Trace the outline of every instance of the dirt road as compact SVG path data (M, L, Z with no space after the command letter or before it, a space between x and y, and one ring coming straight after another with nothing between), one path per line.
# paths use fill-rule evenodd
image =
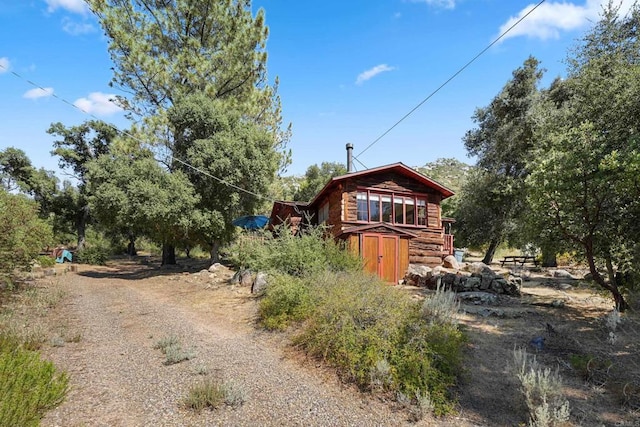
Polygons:
M323 376L316 370L285 356L276 336L255 330L250 324L255 311L255 301L246 288L234 288L222 283L230 273L224 268L215 273L186 274L132 265L114 268L101 268L65 275L59 282L68 292L64 303L57 310L67 337L78 337L78 342L67 342L62 346L54 346L45 352L57 365L70 373L72 389L65 403L47 415L43 426L184 426L227 425L232 426L306 425L331 426L346 425L400 425L405 423L406 413L390 412L389 406L369 398L352 389L341 386L333 376ZM185 408L181 403L191 385L202 380L206 376L231 381L246 394L246 402L238 408L225 407L214 411L205 410L198 414ZM193 350L195 358L178 364L165 365L162 353L153 347L160 339L170 335L177 336L184 347Z
M79 266L80 271L59 276L53 284L64 289L66 296L51 317L52 329L61 336L42 349L44 355L70 374L71 390L65 402L45 417L43 426L371 426L428 425L470 427L475 426L511 426L527 423L527 411L510 366L514 347L529 348L544 365L559 370L565 381L562 393L570 399L572 426L637 426L637 404L620 403L620 394L615 393L616 383L626 387L638 374L639 331L637 316L626 317L616 332L617 342L610 344L604 320L612 303L581 284L567 284L540 276L525 283L522 298L507 298L494 305L464 305L461 320L471 340L465 353L465 371L455 392L459 396L458 414L445 419L424 419L416 424L410 422L408 412L339 382L335 374L289 348L283 336L258 330L255 326L256 301L247 287L232 286L227 282L232 272L223 267L211 273L196 265L186 266L187 271L163 270L158 267L121 262L106 268ZM247 396L244 404L236 408L227 407L195 413L182 404L191 386L207 378L231 382ZM606 385L586 381L568 361L575 353L584 358L602 355L622 376L609 369ZM193 359L171 365L164 364L165 356L155 346L161 339L175 335L185 349L196 355ZM544 350L530 349L529 340L540 335L548 337Z

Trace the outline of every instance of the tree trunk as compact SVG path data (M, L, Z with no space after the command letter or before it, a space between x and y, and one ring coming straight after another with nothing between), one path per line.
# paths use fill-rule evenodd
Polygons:
M127 255L131 256L135 256L137 255L137 251L135 245L135 236L131 235L129 235L129 242L127 248Z
M82 214L78 217L77 228L77 238L78 236L77 244L77 249L78 251L82 250L85 246L86 242L86 236L85 238L86 230L86 226L88 221L89 215L89 207L85 205L82 209Z
M483 258L482 262L487 265L490 265L492 261L499 243L500 243L498 239L492 239L486 253L484 258Z
M542 266L545 267L557 267L557 261L556 254L555 250L547 249L546 250L543 246L542 251Z
M592 247L591 242L588 241L583 244L585 248L585 252L591 275L596 283L603 288L611 292L615 302L615 309L622 313L629 307L618 287L617 282L614 275L613 279L607 282L597 270ZM607 262L608 271L611 267L609 259Z
M175 246L172 245L167 243L163 243L162 248L162 261L161 266L168 265L175 265L176 263Z
M213 241L211 245L210 256L210 263L212 264L216 263L220 261L219 254L220 242L218 241Z

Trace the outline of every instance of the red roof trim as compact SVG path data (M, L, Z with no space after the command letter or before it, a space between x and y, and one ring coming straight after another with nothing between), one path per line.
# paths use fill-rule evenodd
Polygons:
M340 176L332 178L312 200L308 205L313 205L328 189L339 182L349 178L354 178L391 170L395 171L401 174L414 179L419 182L438 191L445 198L452 197L455 193L451 190L419 172L407 166L400 162L357 172L353 172Z

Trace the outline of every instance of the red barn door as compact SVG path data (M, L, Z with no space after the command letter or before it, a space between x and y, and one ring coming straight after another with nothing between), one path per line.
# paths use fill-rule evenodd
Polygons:
M398 259L398 236L383 234L363 234L362 239L361 254L364 261L366 271L377 275L387 282L396 283L397 279Z

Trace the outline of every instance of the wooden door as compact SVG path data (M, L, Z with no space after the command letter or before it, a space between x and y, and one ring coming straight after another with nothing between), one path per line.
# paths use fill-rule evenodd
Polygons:
M362 236L361 256L363 257L365 271L370 273L379 275L379 235L374 235L366 234Z
M380 270L379 274L381 278L387 282L391 282L396 283L397 281L398 237L390 235L381 235L380 244L381 242L381 251L382 257L379 264Z
M398 237L393 235L375 234L362 234L362 240L361 253L364 263L366 271L377 275L387 282L395 283L397 280L398 258Z

